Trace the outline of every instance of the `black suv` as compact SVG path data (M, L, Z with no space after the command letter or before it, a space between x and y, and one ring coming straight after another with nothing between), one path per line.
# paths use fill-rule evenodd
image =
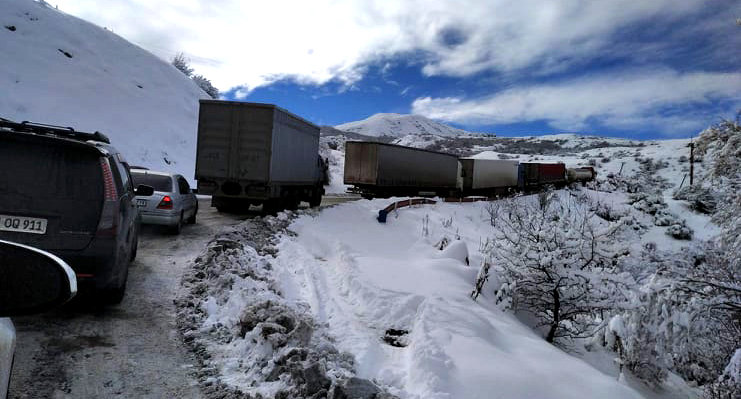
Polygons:
M0 118L0 239L22 243L49 251L66 261L76 273L81 289L91 288L109 303L118 303L123 299L130 261L136 256L140 218L134 195L152 195L153 187L140 186L134 191L128 165L104 134L78 132L71 128L25 122L17 123Z

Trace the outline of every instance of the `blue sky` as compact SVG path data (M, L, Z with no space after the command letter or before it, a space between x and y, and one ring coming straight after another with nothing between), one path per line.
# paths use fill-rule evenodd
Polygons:
M222 0L216 4L204 0L144 2L133 0L61 0L58 8L106 27L167 60L182 50L197 72L211 79L227 99L275 103L316 123L330 125L359 120L379 112L416 113L468 130L510 135L568 132L642 138L687 137L722 118L733 118L741 106L741 2L730 0L560 0L375 0L278 0L262 3Z

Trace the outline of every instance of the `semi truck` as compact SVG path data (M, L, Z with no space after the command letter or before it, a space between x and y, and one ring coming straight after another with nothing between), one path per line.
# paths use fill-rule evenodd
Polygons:
M345 158L344 183L353 186L349 191L361 194L365 198L397 196L434 195L445 197L453 195L457 189L458 159L456 155L384 143L349 141L345 144L346 157Z
M329 180L327 163L318 153L320 131L319 127L273 104L252 103L214 100L200 100L195 175L197 182L198 194L212 195L212 204L219 212L234 212L247 210L250 205L262 205L264 212L270 214L286 209L295 210L301 201L307 201L312 208L319 205Z

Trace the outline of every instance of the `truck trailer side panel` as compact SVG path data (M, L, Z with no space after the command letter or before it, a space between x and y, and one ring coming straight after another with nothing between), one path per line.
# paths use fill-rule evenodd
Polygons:
M202 100L200 105L197 146L196 171L196 179L209 178L267 182L269 177L273 112L269 107L254 107L246 108L238 104L229 102L215 102Z
M229 154L230 168L228 176L233 179L246 181L265 182L271 180L270 167L272 147L271 132L273 128L273 109L261 107L252 107L248 108L241 105L231 104L232 118L236 123L233 125L231 150Z
M196 179L204 178L249 183L295 185L313 185L317 182L319 128L271 104L244 103L212 100L201 100L200 105L196 167Z
M439 153L406 147L387 145L379 145L378 185L382 186L401 187L442 188L455 188L457 181L457 157L447 154Z
M478 159L470 158L460 158L463 186L463 190L475 190L495 188L516 187L518 184L518 162L509 160Z
M270 174L271 182L290 185L301 184L313 184L317 177L316 174L318 158L318 150L320 130L317 126L308 123L275 107L272 136L272 152L270 168Z
M377 184L378 160L378 146L370 143L347 141L345 147L344 184L354 184L373 185Z
M346 142L345 170L344 179L345 184L368 187L389 188L456 189L458 166L456 156L442 153L395 145L373 142Z

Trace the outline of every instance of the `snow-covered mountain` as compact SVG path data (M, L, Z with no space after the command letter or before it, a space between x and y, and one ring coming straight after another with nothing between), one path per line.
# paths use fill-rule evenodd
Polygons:
M379 113L360 121L351 122L335 126L337 129L349 132L358 133L370 136L386 136L401 137L409 135L431 135L447 137L469 136L477 133L470 132L452 127L429 119L423 116L415 115L408 115L389 113Z
M131 164L180 173L190 180L194 174L196 133L199 98L209 98L204 92L173 66L107 30L60 11L43 1L19 0L0 0L0 52L3 56L0 67L0 117L18 121L28 121L67 126L83 131L101 131L109 136L113 145L123 152Z

